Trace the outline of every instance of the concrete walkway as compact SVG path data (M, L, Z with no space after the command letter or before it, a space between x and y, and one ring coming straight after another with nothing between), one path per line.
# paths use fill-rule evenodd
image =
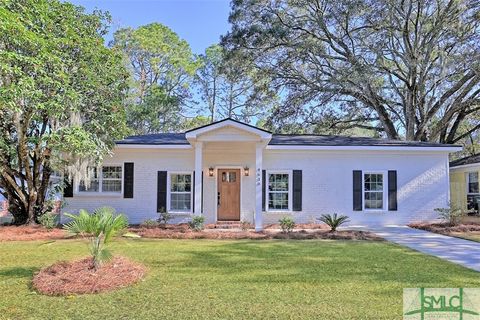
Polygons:
M371 226L366 228L389 241L412 249L426 254L435 256L461 265L480 272L480 243L472 241L442 235L421 230L410 228L406 226Z

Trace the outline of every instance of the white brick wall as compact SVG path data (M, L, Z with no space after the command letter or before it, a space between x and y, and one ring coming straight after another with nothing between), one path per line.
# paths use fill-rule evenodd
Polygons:
M444 207L448 204L448 158L447 153L358 151L339 151L335 152L321 151L280 151L266 150L264 157L264 168L271 169L298 169L303 171L303 201L302 212L295 212L290 215L298 222L309 222L322 214L335 212L350 216L351 224L369 224L384 223L401 224L419 220L433 220L436 216L433 208ZM372 171L380 171L397 170L397 189L398 211L371 212L353 211L353 170ZM277 222L281 214L264 213L264 223Z
M263 169L270 170L293 169L303 170L303 211L290 213L297 222L309 222L324 213L336 212L349 215L353 224L378 223L406 223L416 220L430 220L436 218L433 208L446 206L448 202L448 155L444 152L436 152L334 151L302 151L264 150ZM76 212L82 208L89 210L102 206L111 206L129 216L130 223L140 223L148 218L157 218L156 208L157 186L157 171L194 171L194 150L170 150L158 149L117 149L114 156L106 160L105 164L122 164L126 162L135 162L134 199L124 199L123 195L106 197L102 196L88 196L75 194L73 198L65 198L67 204L63 212ZM204 181L204 212L207 222L215 222L216 190L216 178L208 176L208 167L235 167L242 168L247 165L250 169L250 177L244 177L242 169L241 194L241 216L243 220L253 221L255 193L255 150L254 143L240 142L225 143L219 142L210 142L205 145L203 153ZM352 211L352 170L397 170L398 190L398 211L372 212ZM275 223L283 215L275 213L264 213L264 223ZM187 215L176 217L175 222L185 221Z

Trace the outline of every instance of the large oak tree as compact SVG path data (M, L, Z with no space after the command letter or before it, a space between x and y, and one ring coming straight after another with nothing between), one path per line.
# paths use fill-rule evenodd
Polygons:
M223 45L253 64L272 79L271 86L282 91L283 102L270 119L273 124L284 127L289 121L317 123L326 119L329 125L350 128L357 126L366 129L371 129L393 139L423 140L455 143L479 129L480 89L480 8L477 0L265 0L234 0L230 20L233 29L223 38Z
M52 172L56 170L79 176L86 175L86 165L100 162L114 145L114 139L122 137L127 132L123 103L128 75L123 67L122 56L113 50L105 47L103 37L107 32L108 15L100 12L86 14L82 8L56 0L3 0L0 4L0 192L9 202L9 210L13 215L15 223L35 223L38 217L50 209L49 194Z

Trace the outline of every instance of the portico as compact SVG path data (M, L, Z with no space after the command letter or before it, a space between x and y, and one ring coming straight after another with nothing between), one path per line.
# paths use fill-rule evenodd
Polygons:
M238 210L238 220L253 220L257 231L262 230L263 221L262 216L262 181L263 153L272 136L270 132L228 119L224 121L192 130L186 132L186 138L194 149L194 215L205 214L207 220L214 222L231 217L237 217L235 210Z

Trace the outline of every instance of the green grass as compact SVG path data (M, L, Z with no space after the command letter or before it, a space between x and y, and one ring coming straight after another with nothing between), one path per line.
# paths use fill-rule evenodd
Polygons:
M114 252L143 263L150 269L145 280L134 286L110 293L69 297L49 297L36 294L30 287L33 272L58 260L76 259L86 255L87 250L85 242L75 240L50 242L5 242L0 244L0 319L231 319L401 319L402 305L402 289L406 287L480 287L480 278L477 272L385 242L298 241L141 240L121 240L112 246Z
M446 234L448 235L464 239L477 242L480 242L480 232L476 232L470 231L472 232L453 232Z

